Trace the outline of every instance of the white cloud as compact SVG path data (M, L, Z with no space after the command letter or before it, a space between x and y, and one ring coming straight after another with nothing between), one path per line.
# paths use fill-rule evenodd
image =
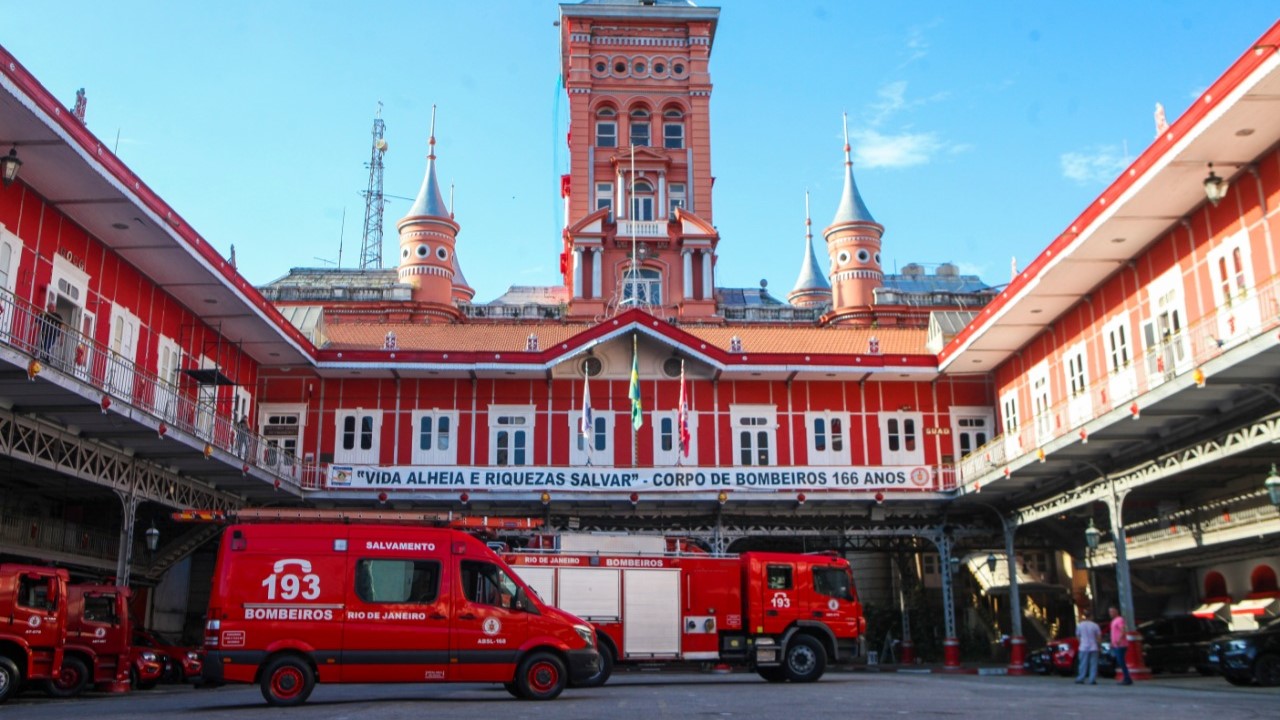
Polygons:
M1068 152L1060 156L1063 176L1081 185L1110 182L1122 172L1129 162L1120 149L1114 146L1099 146L1087 152Z
M875 130L868 129L851 133L857 138L854 142L856 161L859 166L868 168L883 167L909 167L928 163L933 155L944 149L944 145L934 133L917 133L883 134Z

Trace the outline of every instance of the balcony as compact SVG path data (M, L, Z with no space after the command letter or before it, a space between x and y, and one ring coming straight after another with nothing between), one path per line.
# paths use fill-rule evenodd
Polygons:
M1276 344L1265 337L1280 326L1280 276L1274 276L1241 294L1180 332L1143 338L1141 334L1132 346L1132 358L1103 378L1089 378L1086 386L1073 397L1059 398L1039 414L1019 418L1018 428L998 435L957 462L958 482L965 488L1000 477L995 474L1041 460L1043 455L1097 439L1123 419L1141 419L1144 410L1155 403L1168 404L1172 407L1149 407L1148 417L1166 421L1176 417L1192 417L1226 401L1233 388L1240 394L1250 394L1249 385L1274 373ZM1084 339L1089 353L1100 353L1103 342L1100 331ZM1050 367L1050 380L1060 379L1064 369L1059 363ZM1178 393L1204 392L1203 399ZM1204 389L1222 388L1217 395ZM1028 394L1019 388L1020 399Z
M617 222L617 238L622 239L629 238L633 236L647 238L668 237L667 221L663 220L640 221L636 220L620 219Z
M188 382L184 387L168 382L68 326L51 323L36 307L0 291L0 358L25 369L25 375L13 374L0 382L0 395L17 410L63 423L78 440L97 440L143 459L154 454L156 464L169 470L175 477L180 474L216 482L218 487L248 493L274 492L275 488L303 489L318 479L315 469L304 467L296 457L268 444L260 435L239 431L221 404L199 398L200 392Z

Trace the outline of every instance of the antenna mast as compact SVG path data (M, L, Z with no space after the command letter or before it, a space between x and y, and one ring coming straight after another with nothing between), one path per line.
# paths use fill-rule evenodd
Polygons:
M366 201L362 246L358 265L359 269L380 269L382 265L383 223L385 203L383 188L384 165L383 158L388 146L384 138L385 124L381 117L382 104L380 100L373 124L371 158L368 164L369 172L368 188L363 194Z

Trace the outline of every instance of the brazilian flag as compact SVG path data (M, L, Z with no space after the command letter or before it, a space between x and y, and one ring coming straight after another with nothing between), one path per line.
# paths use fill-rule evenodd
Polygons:
M639 383L637 341L633 335L633 361L630 379L629 396L631 403L631 417L633 428L638 431L643 424L641 396Z

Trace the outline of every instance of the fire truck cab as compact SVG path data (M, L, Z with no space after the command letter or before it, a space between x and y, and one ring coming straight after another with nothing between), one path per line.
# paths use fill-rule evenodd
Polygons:
M68 574L66 570L14 564L0 564L0 704L15 695L26 683L54 678L62 664L67 627L67 588Z
M823 676L828 663L856 657L865 622L848 561L835 555L752 552L728 556L684 552L663 537L566 534L539 548L508 553L507 562L547 601L594 624L599 640L602 672L584 682L588 686L606 683L615 662L651 663L691 661L748 666L768 681L812 682Z
M456 529L401 525L300 522L231 525L224 530L217 559L206 628L205 682L258 682L269 705L302 704L318 682L502 682L513 696L531 699L553 699L567 686L599 672L594 632L587 623L540 601L482 541Z
M52 697L74 697L92 685L101 686L110 691L122 692L129 688L131 677L131 634L128 610L129 589L111 585L74 584L67 587L67 637L60 673L45 683L46 691Z

